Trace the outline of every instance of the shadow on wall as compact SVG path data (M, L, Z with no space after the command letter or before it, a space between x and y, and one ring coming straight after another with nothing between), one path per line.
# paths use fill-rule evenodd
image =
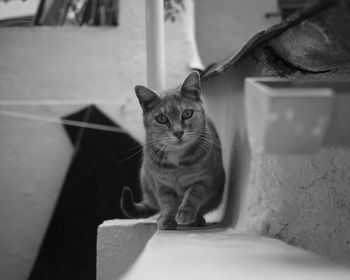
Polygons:
M253 57L247 57L243 62L239 62L229 70L209 79L204 79L202 83L203 94L207 113L212 119L216 125L222 143L223 151L223 158L226 174L226 186L223 206L219 210L222 216L222 222L219 226L226 227L235 226L239 219L242 199L247 186L250 168L250 158L251 154L248 143L246 131L246 127L244 105L244 78L250 75L261 76L261 66L257 64Z
M122 188L127 185L132 189L138 202L141 198L138 179L139 165L141 161L141 153L134 153L140 149L140 144L126 133L117 133L109 131L102 131L88 128L65 125L65 129L74 147L74 155L68 171L57 203L37 259L30 277L31 280L64 279L95 279L96 273L96 244L97 228L103 221L111 219L124 218L119 203ZM64 120L78 121L88 123L104 125L113 128L119 127L107 117L95 106L91 106L78 112L65 117Z

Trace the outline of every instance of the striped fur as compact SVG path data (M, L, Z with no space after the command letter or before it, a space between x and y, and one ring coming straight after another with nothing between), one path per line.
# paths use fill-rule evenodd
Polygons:
M146 143L144 147L144 154L140 177L144 200L140 203L134 203L130 189L124 189L121 202L125 214L130 218L146 217L160 211L160 217L158 223L159 229L176 229L177 224L189 224L201 226L205 224L204 214L216 208L221 202L225 179L224 169L223 168L220 141L213 123L205 114L200 96L200 82L198 72L193 72L186 79L181 87L158 94L142 86L137 86L135 90L143 110L144 124L146 132ZM166 116L168 123L159 123L156 118L160 115ZM192 110L193 114L190 118L185 119L184 110ZM179 139L176 135L180 130L183 136Z

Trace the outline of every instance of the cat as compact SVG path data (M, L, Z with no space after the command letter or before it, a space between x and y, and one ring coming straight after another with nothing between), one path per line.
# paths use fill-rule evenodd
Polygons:
M130 188L126 187L122 190L121 205L124 214L129 218L145 218L160 212L160 216L158 220L158 228L164 230L174 230L179 225L205 226L206 222L203 215L219 206L222 199L225 180L220 140L213 123L206 115L203 106L201 95L200 75L194 71L188 75L181 86L171 90L164 91L159 94L143 86L136 86L135 91L143 111L143 117L146 134L146 142L143 149L143 160L140 175L140 179L143 196L143 202L135 203Z

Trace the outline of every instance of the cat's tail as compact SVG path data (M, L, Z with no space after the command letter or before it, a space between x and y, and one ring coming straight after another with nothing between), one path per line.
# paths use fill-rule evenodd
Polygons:
M145 202L135 203L131 189L128 187L124 187L122 191L121 200L121 208L125 215L129 218L146 218L151 216L157 213L159 211L148 204Z

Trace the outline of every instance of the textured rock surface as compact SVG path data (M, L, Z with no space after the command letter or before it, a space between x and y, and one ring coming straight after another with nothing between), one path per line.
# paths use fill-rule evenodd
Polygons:
M281 239L293 245L307 249L320 254L328 256L339 262L350 264L350 238L349 234L350 224L350 210L349 206L350 196L350 149L336 148L325 148L312 155L273 155L252 153L251 166L248 185L244 195L244 199L241 216L238 226L248 231Z

